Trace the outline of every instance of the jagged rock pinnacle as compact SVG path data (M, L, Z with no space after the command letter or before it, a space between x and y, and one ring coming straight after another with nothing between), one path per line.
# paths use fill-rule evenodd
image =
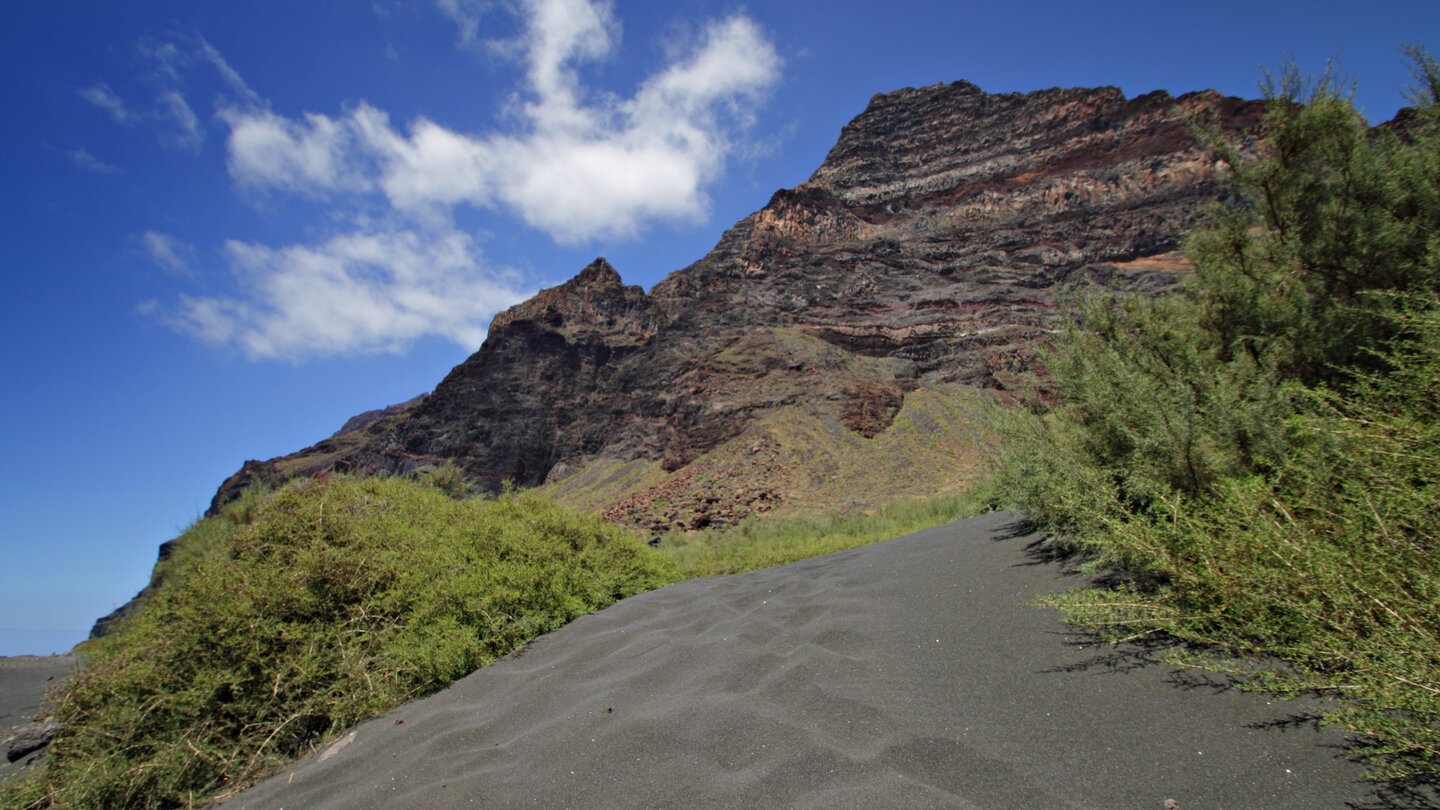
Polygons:
M567 283L582 286L590 286L605 285L609 286L622 284L621 276L604 257L598 257Z

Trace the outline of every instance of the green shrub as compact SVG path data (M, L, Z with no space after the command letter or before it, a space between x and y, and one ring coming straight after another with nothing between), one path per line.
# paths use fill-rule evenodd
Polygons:
M438 466L424 470L417 475L416 479L422 483L441 490L451 497L457 499L461 499L479 494L469 477L459 465L452 461L447 461Z
M1159 632L1213 651L1211 656L1179 656L1177 660L1236 672L1235 657L1281 661L1285 667L1248 671L1254 685L1290 696L1313 689L1344 697L1326 720L1374 739L1379 745L1367 752L1394 757L1377 763L1376 775L1399 777L1440 770L1440 481L1440 400L1435 393L1440 374L1440 314L1433 310L1413 319L1423 338L1397 346L1388 356L1392 371L1383 377L1355 379L1345 395L1326 390L1297 391L1294 414L1287 423L1293 453L1274 475L1225 478L1201 498L1186 500L1173 492L1154 512L1116 521L1088 539L1120 553L1131 571L1145 571L1163 578L1149 587L1132 586L1121 593L1093 590L1070 593L1054 601L1075 620L1097 626L1114 640Z
M1055 531L1058 541L1092 555L1090 566L1116 571L1117 589L1080 591L1052 600L1070 616L1115 640L1158 634L1198 646L1174 659L1243 674L1249 684L1287 694L1319 689L1342 698L1326 719L1376 740L1377 776L1400 777L1440 773L1440 440L1440 110L1440 66L1421 50L1411 49L1424 87L1414 96L1421 108L1401 127L1371 132L1329 77L1307 86L1292 69L1277 82L1257 155L1217 142L1218 153L1231 166L1238 200L1186 243L1197 272L1184 289L1158 301L1097 296L1080 301L1075 318L1048 361L1061 402L1053 407L1039 400L1000 417L999 481L1034 518Z
M534 496L510 495L490 500L454 501L441 491L401 479L335 477L295 482L235 512L200 523L181 541L161 589L113 634L85 648L83 669L59 693L55 713L63 727L38 773L0 789L6 807L187 807L239 788L360 719L437 689L581 614L676 579L674 564L633 537L597 519L578 517Z

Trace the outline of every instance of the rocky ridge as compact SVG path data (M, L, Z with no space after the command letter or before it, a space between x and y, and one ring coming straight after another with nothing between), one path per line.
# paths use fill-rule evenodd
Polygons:
M1128 98L1115 87L993 94L962 81L875 95L806 183L776 192L764 207L727 230L710 253L644 292L600 258L570 280L496 316L481 349L452 370L429 396L367 414L312 447L269 461L249 461L216 492L212 513L251 483L339 470L409 473L453 461L483 489L542 485L575 504L654 531L696 528L791 504L819 508L960 486L978 457L973 390L1008 392L1055 321L1056 294L1085 282L1144 291L1164 290L1185 270L1178 241L1225 192L1213 159L1194 133L1200 120L1244 145L1260 127L1264 105L1208 92ZM855 477L854 468L887 471L884 479Z

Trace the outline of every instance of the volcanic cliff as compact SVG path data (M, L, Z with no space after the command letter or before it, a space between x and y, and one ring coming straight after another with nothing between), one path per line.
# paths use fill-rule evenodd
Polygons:
M1056 292L1084 281L1139 290L1162 290L1184 270L1177 243L1223 192L1213 159L1194 134L1200 120L1238 140L1257 130L1263 106L1209 92L1173 97L1161 91L1129 100L1115 87L996 95L964 81L879 95L848 125L815 175L733 226L709 254L644 292L599 258L572 279L494 317L485 343L426 396L285 458L247 463L215 496L216 509L256 477L276 479L335 470L411 472L452 460L484 487L548 485L558 496L651 529L694 528L792 502L811 507L856 502L854 465L928 487L963 481L979 435L969 415L974 390L1007 390L1053 323ZM911 439L894 427L900 414Z

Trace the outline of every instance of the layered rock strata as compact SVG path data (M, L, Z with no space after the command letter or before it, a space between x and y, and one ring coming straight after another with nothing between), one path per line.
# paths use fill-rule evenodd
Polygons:
M761 412L796 405L833 418L865 436L884 430L911 389L943 383L1004 389L1052 324L1056 290L1087 280L1141 290L1167 287L1184 266L1173 256L1182 235L1222 193L1213 160L1193 132L1201 117L1236 138L1257 129L1262 106L1208 92L1173 98L1161 91L1129 100L1117 89L1056 89L1024 94L989 94L967 81L878 95L844 130L823 164L805 184L775 193L766 206L728 230L707 257L659 282L647 296L599 258L570 281L496 316L484 345L416 406L367 425L358 439L335 438L281 461L281 476L339 469L402 471L453 460L492 489L507 480L529 487L596 457L658 459L671 471L743 431Z
M644 292L599 258L569 281L495 316L481 349L455 368L428 396L362 416L310 448L270 461L248 461L214 496L212 514L251 484L331 471L410 472L453 461L485 489L546 484L565 492L565 481L609 476L587 503L616 519L659 531L712 525L783 505L796 483L840 473L801 469L809 458L859 458L893 473L906 465L872 458L835 438L834 431L865 439L890 438L891 423L917 390L1008 389L1056 321L1056 293L1085 282L1141 291L1164 290L1187 268L1176 252L1182 237L1225 192L1216 164L1196 135L1198 123L1246 148L1260 128L1264 105L1207 92L1174 97L1160 91L1128 100L1117 88L1051 90L992 95L964 81L875 95L806 183L776 192L764 207L727 230L709 254ZM826 452L798 451L778 426L831 439ZM935 474L947 480L975 454L962 451L934 463ZM902 437L870 447L917 448Z

